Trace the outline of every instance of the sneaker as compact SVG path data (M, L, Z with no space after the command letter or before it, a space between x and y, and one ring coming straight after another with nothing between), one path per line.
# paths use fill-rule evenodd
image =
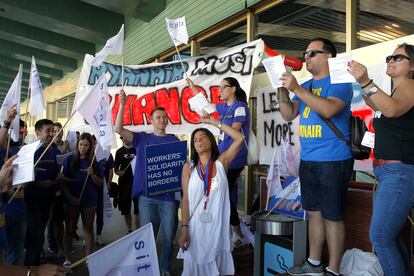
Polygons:
M288 269L287 272L290 275L302 275L319 276L323 276L326 274L321 263L319 266L315 266L311 264L306 260L305 259L303 263L299 265Z
M65 260L62 266L65 267L69 267L73 264L68 260Z
M245 238L240 236L239 234L235 233L233 233L232 238L233 250L241 246L248 244L248 243Z
M325 271L324 276L337 276L337 275L332 273L329 271ZM342 276L342 274L339 275Z
M98 235L96 237L96 244L99 245L104 245L104 244L101 239L101 237L102 236Z

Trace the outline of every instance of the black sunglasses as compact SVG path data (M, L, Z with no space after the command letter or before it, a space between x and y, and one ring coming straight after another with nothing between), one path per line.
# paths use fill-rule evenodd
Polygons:
M392 59L396 62L400 62L401 60L406 59L411 61L411 59L407 56L400 54L396 54L398 55L391 55L386 57L386 63L389 63L391 60Z
M314 58L312 57L316 56L316 54L323 53L327 53L329 52L318 50L308 50L303 53L303 58L309 57L310 58Z

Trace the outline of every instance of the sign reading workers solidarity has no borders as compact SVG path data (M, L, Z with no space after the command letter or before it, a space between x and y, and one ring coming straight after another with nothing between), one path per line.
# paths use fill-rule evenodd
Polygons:
M186 160L187 142L185 141L177 141L179 142L174 142L162 144L145 146L145 172L147 187L147 196L153 196L168 192L181 191L181 182L182 168Z

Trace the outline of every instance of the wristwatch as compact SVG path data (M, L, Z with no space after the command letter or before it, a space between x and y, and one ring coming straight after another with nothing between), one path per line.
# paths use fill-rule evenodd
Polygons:
M378 89L378 87L374 85L375 86L371 87L366 95L368 97L370 97L376 93L377 93Z

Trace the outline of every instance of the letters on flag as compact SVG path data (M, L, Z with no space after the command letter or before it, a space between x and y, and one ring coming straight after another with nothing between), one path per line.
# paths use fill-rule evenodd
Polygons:
M84 98L83 102L79 105L77 110L91 127L92 132L95 136L100 146L105 150L112 145L114 137L113 125L112 122L110 104L109 96L107 93L108 89L106 83L106 78L105 74L102 74L98 81L87 96Z
M156 276L160 275L158 264L157 253L152 224L150 223L137 230L88 256L88 267L90 276L110 276L125 275L148 276Z
M114 36L109 39L106 43L102 50L97 53L91 63L94 66L99 66L105 59L108 55L122 55L123 53L124 41L124 25L123 23L117 35Z
M43 93L42 85L40 79L40 78L35 61L35 59L32 55L31 71L30 76L30 93L29 111L32 117L40 114L45 110L46 106Z
M0 109L0 121L2 122L7 119L7 109L12 105L16 104L16 110L17 114L11 125L11 137L10 137L13 141L18 142L19 138L20 118L20 106L21 90L22 74L23 68L22 64L20 64L18 72L6 96Z
M157 106L165 107L170 122L166 131L170 133L190 134L195 128L200 127L199 116L188 103L193 94L184 79L184 74L180 61L173 62L139 65L132 65L124 66L124 76L125 84L123 88L127 95L127 101L123 115L124 127L133 131L153 131L153 127L150 123L150 113ZM261 40L252 42L230 48L210 56L201 56L183 60L184 70L211 103L219 103L220 83L224 77L233 77L237 79L244 90L249 96L253 71L255 67L259 64L262 57L264 45ZM112 119L114 123L119 107L119 92L122 86L122 66L103 62L100 67L91 66L92 56L86 54L74 103L75 107L79 106L86 95L90 94L92 89L102 75L106 73L108 92L111 97ZM71 121L70 130L84 130L85 124L76 114ZM214 133L219 133L216 127L207 126Z
M182 17L177 19L170 19L166 18L167 29L171 38L172 39L175 46L178 46L182 44L187 44L189 38L186 25L185 16Z
M103 217L104 225L109 226L113 225L114 221L114 211L112 203L110 199L109 193L106 180L104 176L103 181L103 190L102 188L103 196Z

